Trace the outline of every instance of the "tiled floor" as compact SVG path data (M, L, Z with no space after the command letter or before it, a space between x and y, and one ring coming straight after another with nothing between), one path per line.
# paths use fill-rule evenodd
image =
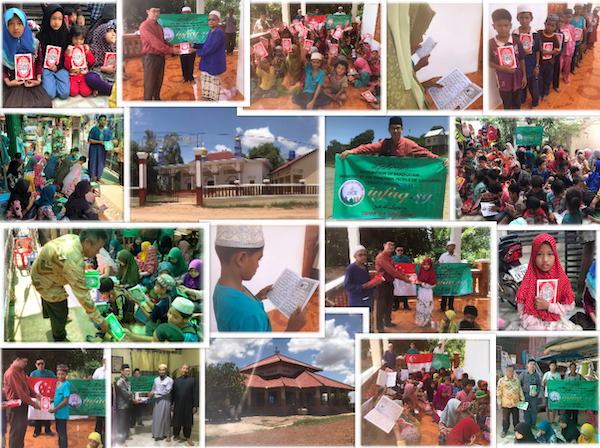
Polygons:
M99 95L95 97L91 95L85 98L79 95L72 97L71 96L64 100L56 98L52 101L53 108L109 108L109 96L107 95L97 94Z
M468 78L475 84L481 87L483 86L483 71L479 69L479 71L471 73L466 74L467 78ZM465 110L483 110L483 94L472 104ZM429 92L427 92L427 97L430 104L431 110L438 110Z
M558 93L551 87L548 101L539 103L538 110L600 110L600 45L597 44L593 50L590 50L585 54L581 64L581 68L576 68L577 75L570 74L569 84L565 84L561 77L560 87L563 93ZM526 103L522 105L522 109L531 109L531 97L529 94ZM496 109L503 109L501 105Z
M131 440L127 440L127 446L134 447L150 447L167 446L188 447L189 445L185 442L176 441L172 439L171 442L161 441L155 441L152 437L151 431L152 425L152 415L143 417L144 427L136 426L130 429ZM191 438L194 442L196 446L199 446L200 439L199 428L200 424L199 417L199 413L193 415L194 420L192 427ZM124 446L113 443L114 447ZM113 418L113 428L115 428L115 421Z
M166 56L165 61L165 72L161 95L162 101L203 101L200 80L200 74L198 70L199 57L196 61L194 71L195 83L182 83L182 75L180 57ZM124 60L124 71L126 75L123 85L123 101L144 101L144 74L141 56ZM238 54L236 50L232 55L227 55L227 71L220 76L221 84L220 101L243 101L243 94L236 89L238 62Z
M88 437L90 433L94 432L96 421L94 417L81 419L70 420L67 425L67 435L69 448L85 448L88 443ZM55 423L51 422L51 429L55 434L54 436L46 435L42 430L42 434L36 438L33 438L34 427L28 425L24 442L24 448L56 448L58 445L58 436L56 433ZM6 438L8 447L8 442L10 430L10 426L8 424Z

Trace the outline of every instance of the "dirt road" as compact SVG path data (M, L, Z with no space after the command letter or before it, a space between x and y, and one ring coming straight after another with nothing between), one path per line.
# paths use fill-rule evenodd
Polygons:
M130 215L131 222L197 222L201 220L214 219L244 219L248 220L257 219L318 219L318 208L295 207L290 209L286 209L267 206L258 208L233 207L231 208L210 208L198 207L190 204L172 203L167 204L153 205L131 208Z

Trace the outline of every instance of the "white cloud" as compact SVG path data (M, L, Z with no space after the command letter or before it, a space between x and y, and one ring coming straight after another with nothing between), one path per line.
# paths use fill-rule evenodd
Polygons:
M277 142L279 143L288 149L295 149L298 145L298 143L289 140L284 137L280 136L278 137L277 138Z
M227 152L225 151L233 152L231 148L230 148L225 145L219 144L218 143L215 147L215 150L212 152Z
M237 134L241 134L243 133L243 129L240 127L236 127L236 132Z
M264 143L275 143L275 137L268 127L261 128L244 130L241 140L242 145L248 147L252 148Z
M298 157L307 153L315 149L316 148L311 147L301 146L295 150L296 154L296 157Z
M230 358L237 358L241 359L247 356L254 356L256 353L255 347L259 347L258 354L255 360L249 360L248 365L263 358L262 353L262 348L273 344L270 339L258 340L224 339L217 339L219 338L211 340L210 348L206 353L207 363L217 363L234 361Z
M325 339L291 339L288 344L288 348L291 353L297 353L305 351L318 351L313 357L314 358L312 364L323 369L325 371L340 371L347 374L352 371L347 362L352 366L354 362L354 339L351 338L345 326L341 325L336 326L334 318L326 321Z
M130 114L132 123L137 126L150 124L145 120L144 119L144 113L142 108L131 108Z
M309 142L310 144L316 146L314 147L318 147L319 143L319 135L317 134L313 134Z

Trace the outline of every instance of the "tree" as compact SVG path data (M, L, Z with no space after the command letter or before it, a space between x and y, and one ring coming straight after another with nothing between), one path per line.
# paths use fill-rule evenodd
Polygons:
M235 364L231 362L226 363L210 364L206 366L205 378L206 390L206 410L208 419L213 418L218 415L219 410L222 410L226 400L236 407L241 404L241 399L246 391L245 382L246 378Z
M280 149L272 143L263 143L258 146L251 149L247 152L248 159L263 158L268 159L271 165L271 170L275 170L285 163L281 155Z
M430 130L431 131L439 129L445 129L444 126L440 125L435 125L431 127Z
M43 357L46 363L45 368L56 373L56 367L60 364L66 364L69 369L71 378L85 378L92 374L94 370L102 365L103 351L98 349L83 349L64 350L42 350L38 349L24 350L28 355L28 364L24 372L29 375L32 371L36 370L35 362L38 357ZM13 362L16 350L4 350L2 353L2 361L3 371L7 370Z
M164 155L164 160L166 165L181 164L184 162L181 155L181 151L180 146L178 142L179 137L177 133L170 133L164 136L162 148Z
M340 153L347 149L347 145L344 145L336 140L332 140L327 147L325 154L325 163L331 166L335 163L335 156Z
M361 145L365 144L372 143L374 139L374 131L370 129L369 129L351 139L349 146L349 149L353 149Z
M454 353L459 353L460 361L460 366L464 366L465 347L466 339L444 339L444 352L449 355L452 360ZM437 348L438 340L434 339L427 341L428 345L427 352L431 353L436 346Z

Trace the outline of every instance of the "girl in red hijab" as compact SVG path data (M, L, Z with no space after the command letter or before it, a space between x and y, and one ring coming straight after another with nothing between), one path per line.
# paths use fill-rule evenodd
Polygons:
M540 330L563 330L570 329L561 324L561 317L570 312L575 307L574 296L570 281L563 269L560 262L554 238L548 234L543 233L533 238L531 254L527 270L516 296L519 317L524 328L531 331ZM551 303L537 294L537 280L544 279L558 279L558 284L555 303Z
M419 287L416 310L416 324L423 328L432 321L433 305L433 293L432 291L437 282L436 277L431 258L425 258L420 266L416 283Z
M461 419L459 423L450 431L446 443L447 446L473 445L476 439L476 436L480 429L477 423L472 419L467 417Z
M565 170L567 170L570 165L569 161L568 161L566 152L564 150L560 150L556 153L554 161L548 165L548 170L552 175L556 175L558 170L558 166L565 163Z

